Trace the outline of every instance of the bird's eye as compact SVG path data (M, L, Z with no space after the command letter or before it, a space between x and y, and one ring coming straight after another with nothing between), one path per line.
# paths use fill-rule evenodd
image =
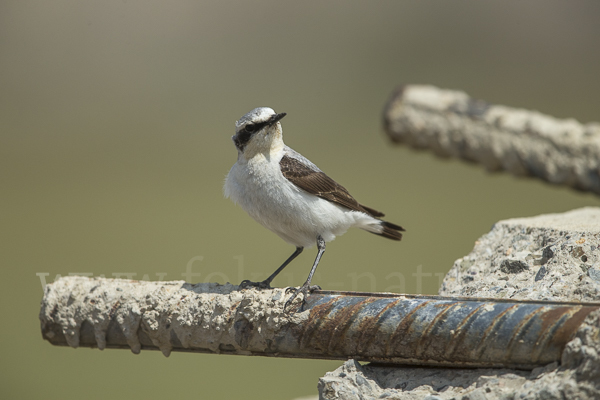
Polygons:
M256 126L253 124L248 124L247 126L246 124L245 130L250 133L252 133L256 131Z

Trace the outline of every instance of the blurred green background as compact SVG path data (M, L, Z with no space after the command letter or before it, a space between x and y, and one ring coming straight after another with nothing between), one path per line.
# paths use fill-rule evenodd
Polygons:
M237 154L231 140L235 121L252 108L266 105L289 115L283 120L285 142L308 157L367 205L385 212L389 220L408 229L400 245L355 229L330 244L313 282L327 289L436 293L441 276L499 219L565 211L587 205L600 206L598 197L503 174L490 175L478 167L391 145L381 131L382 105L398 83L422 83L463 90L477 98L586 122L600 120L600 5L597 1L455 2L293 2L101 1L0 1L0 200L2 278L0 290L2 313L0 377L0 399L134 399L187 397L214 398L288 399L317 393L317 379L340 362L278 359L173 353L169 359L149 350L137 356L126 351L56 348L41 340L38 317L42 277L51 283L57 275L80 274L175 280L191 269L190 282L264 279L294 250L222 196L222 183ZM303 284L316 253L308 249L273 284L280 286ZM422 272L421 285L414 274Z

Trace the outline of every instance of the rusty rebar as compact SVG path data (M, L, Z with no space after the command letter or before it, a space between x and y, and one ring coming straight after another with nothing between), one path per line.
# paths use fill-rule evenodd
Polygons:
M91 347L130 348L135 352L145 349L161 349L167 356L171 350L210 353L329 359L353 359L383 363L468 367L507 367L529 369L560 360L562 351L587 316L600 308L599 303L571 303L460 298L372 293L315 291L295 313L284 312L283 306L287 297L283 289L264 290L240 289L233 285L202 284L194 285L178 282L148 282L68 277L47 286L40 315L43 337L53 344Z

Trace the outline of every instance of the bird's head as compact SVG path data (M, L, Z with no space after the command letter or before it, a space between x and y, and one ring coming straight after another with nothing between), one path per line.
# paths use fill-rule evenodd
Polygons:
M276 113L273 109L266 107L260 107L252 110L239 119L236 123L236 133L232 138L239 153L249 158L253 157L256 153L263 153L267 154L277 147L283 146L282 133L282 129L280 121L287 113Z

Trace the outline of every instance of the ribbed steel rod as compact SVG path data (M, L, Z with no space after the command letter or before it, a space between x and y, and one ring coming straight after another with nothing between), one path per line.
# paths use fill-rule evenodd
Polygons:
M493 299L458 299L415 296L411 298L379 297L358 294L351 296L347 295L321 294L309 297L307 304L311 315L310 322L300 336L301 348L315 349L332 356L351 355L355 358L372 361L402 363L483 366L509 366L519 368L529 368L560 360L563 348L589 313L599 306L538 302L498 301Z
M563 348L591 312L600 308L600 304L591 303L586 304L533 301L515 301L370 293L317 291L309 296L303 306L294 313L285 313L282 307L287 297L284 290L239 290L237 286L209 284L192 285L181 282L143 282L119 280L78 278L62 278L47 287L40 314L43 337L54 345L129 348L138 353L140 349L161 349L167 356L170 350L231 354L330 359L350 359L386 363L481 367L508 367L528 369L560 360Z

